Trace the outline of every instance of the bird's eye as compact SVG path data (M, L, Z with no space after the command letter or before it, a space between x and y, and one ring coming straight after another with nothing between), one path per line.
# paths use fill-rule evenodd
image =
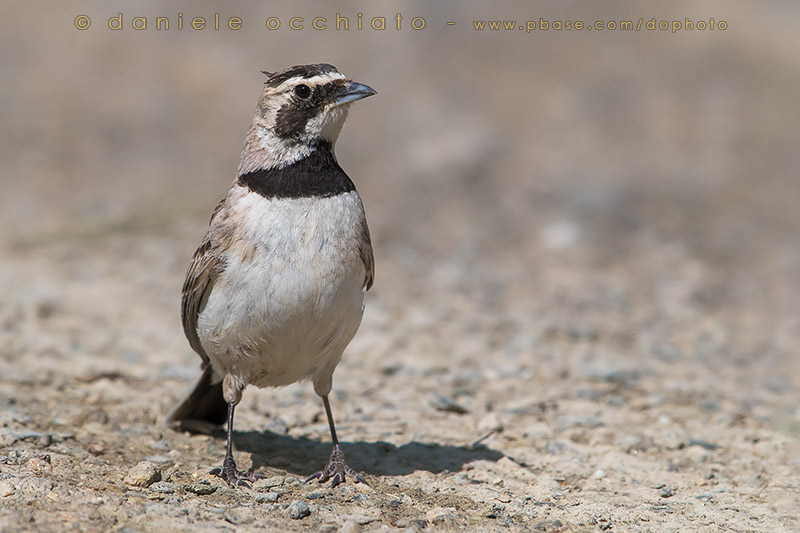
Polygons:
M309 97L311 93L311 89L306 84L299 84L294 89L294 93L300 98L305 99Z

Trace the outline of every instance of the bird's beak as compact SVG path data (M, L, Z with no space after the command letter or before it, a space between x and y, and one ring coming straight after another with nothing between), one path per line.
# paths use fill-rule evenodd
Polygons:
M349 81L344 86L335 101L335 105L337 106L349 103L377 94L375 90L365 84Z

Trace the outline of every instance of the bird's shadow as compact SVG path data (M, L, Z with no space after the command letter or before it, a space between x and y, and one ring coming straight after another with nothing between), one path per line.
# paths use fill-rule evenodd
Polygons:
M371 442L360 441L339 443L349 466L366 474L393 476L409 474L419 470L435 473L460 471L465 464L478 460L497 461L505 455L482 445L472 446L452 446L429 443L412 442L398 446L383 441ZM318 442L305 437L296 438L267 431L234 432L233 440L237 449L251 453L253 470L257 471L264 467L275 467L303 476L309 475L323 468L327 463L332 447L331 442Z

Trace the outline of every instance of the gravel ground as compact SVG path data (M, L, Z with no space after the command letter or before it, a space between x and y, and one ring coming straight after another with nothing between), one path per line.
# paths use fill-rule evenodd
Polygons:
M0 154L4 162L0 208L0 531L408 531L462 529L493 531L799 531L800 494L800 246L796 18L789 8L708 2L730 20L728 34L565 39L552 33L533 42L506 37L442 37L443 29L417 38L331 37L331 57L319 57L319 40L300 41L288 34L263 43L263 31L212 38L79 32L70 26L76 13L51 12L39 20L19 6L3 19ZM224 434L192 435L171 431L163 419L199 377L199 361L182 335L178 298L186 265L206 226L208 214L228 186L261 81L256 70L311 60L328 60L380 92L354 110L337 147L340 160L363 194L375 242L377 274L360 330L334 375L333 410L348 462L366 475L370 485L302 483L326 462L331 446L322 406L308 382L271 390L248 389L238 410L234 440L239 466L266 475L249 490L233 490L207 472L224 457ZM365 42L374 48L376 59L352 59ZM632 5L620 3L604 17L631 15ZM35 75L21 52L40 53ZM454 3L442 3L460 17L478 17ZM102 22L103 2L86 10ZM251 6L241 16L262 17Z
M796 345L797 323L765 325L757 312L709 304L710 272L672 245L649 245L605 268L581 264L582 251L528 250L530 264L499 257L483 265L457 257L433 263L418 257L382 258L380 284L370 296L364 324L336 374L333 404L350 464L366 474L371 485L328 486L301 482L328 458L329 439L321 405L308 383L277 390L248 390L238 413L235 443L240 464L268 476L249 490L232 490L206 472L223 458L224 436L192 436L168 430L163 418L198 374L197 359L181 337L176 300L185 260L203 221L179 232L133 231L11 247L2 265L4 302L0 308L3 354L0 474L0 530L78 529L179 530L289 527L306 530L464 528L561 531L604 530L797 530L799 419L791 380L798 370L789 350ZM536 265L535 276L523 276L528 264Z

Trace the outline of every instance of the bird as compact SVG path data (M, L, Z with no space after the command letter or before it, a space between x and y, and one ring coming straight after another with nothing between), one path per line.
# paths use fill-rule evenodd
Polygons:
M210 471L233 487L248 487L263 475L237 470L232 448L234 412L246 386L279 387L310 379L324 406L333 445L328 464L305 481L331 482L333 488L350 477L355 483L367 483L365 476L348 466L339 445L329 399L334 370L361 323L366 293L374 283L374 256L363 204L354 184L338 163L333 148L353 102L377 94L373 88L348 78L328 63L296 65L277 72L262 71L267 78L244 143L236 176L227 194L213 211L205 236L191 259L182 289L181 314L184 332L193 350L201 357L202 376L188 397L166 419L173 429L204 432L227 423L227 442L223 465Z

